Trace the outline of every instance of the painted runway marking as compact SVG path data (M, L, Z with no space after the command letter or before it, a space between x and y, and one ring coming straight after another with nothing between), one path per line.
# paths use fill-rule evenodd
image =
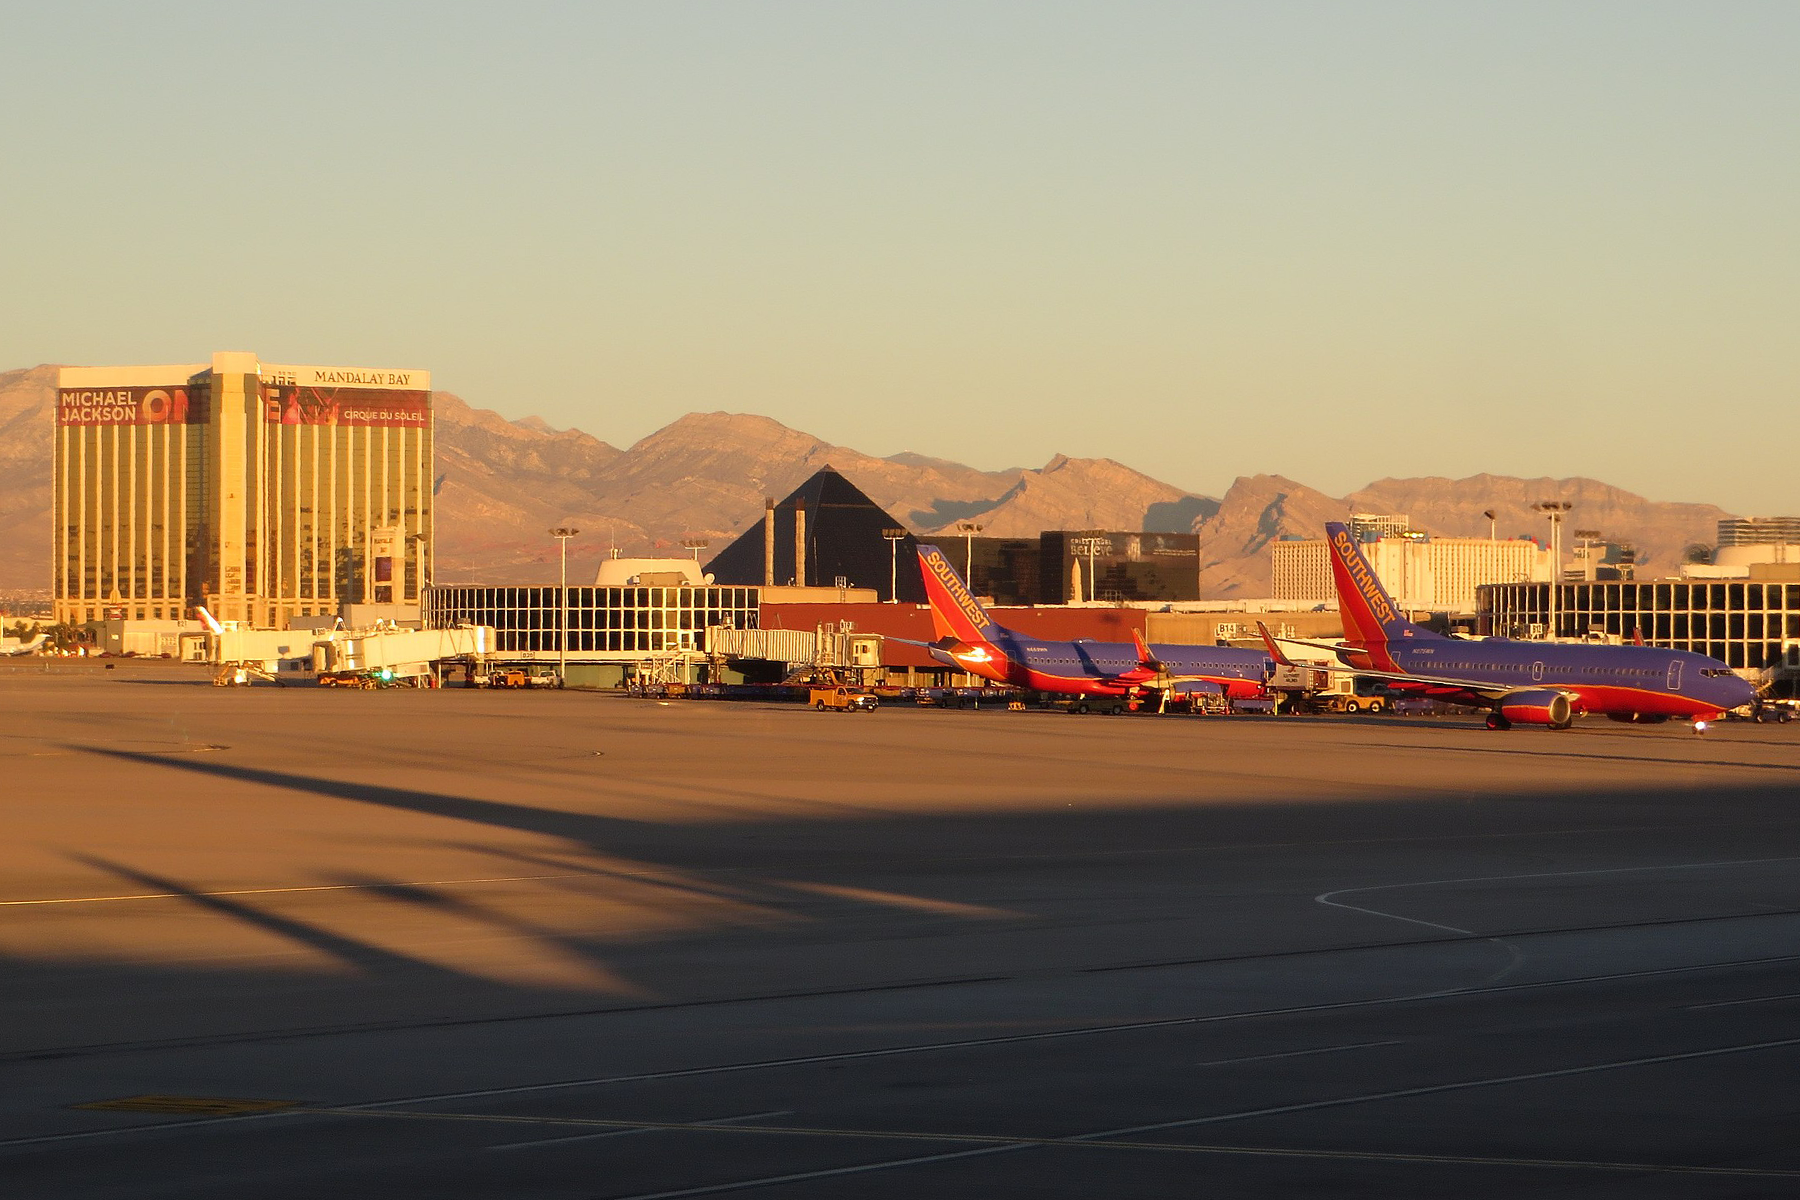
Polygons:
M168 893L154 893L77 897L9 900L0 901L0 907L19 907L88 904L177 899L184 900L200 897L223 897L348 891L379 891L396 888L444 887L506 882L538 881L577 878L574 874L491 877L410 882L406 881L203 891Z
M882 1170L1040 1147L1083 1147L1207 1155L1482 1166L1589 1171L1764 1178L1800 1178L1800 1171L1652 1163L1414 1154L1388 1152L1176 1143L1136 1142L1083 1143L1057 1139L992 1139L996 1144L973 1149L861 1165L632 1195L619 1200L667 1200ZM932 1135L881 1134L904 1140L932 1140Z
M1347 904L1328 899L1325 897L1342 893L1328 893L1319 897L1314 897L1316 902L1333 907L1447 932L1468 937L1480 937L1475 931L1359 906ZM1372 889L1345 889L1349 890L1374 890Z
M618 1128L583 1134L521 1142L499 1144L485 1147L490 1152L508 1151L656 1132L662 1127L640 1123L629 1128ZM739 1122L777 1116L791 1115L792 1110L773 1110L764 1112L737 1115L687 1123L681 1126L698 1128L730 1125Z
M1181 1017L986 1038L958 1040L646 1072L383 1099L326 1110L302 1108L279 1113L201 1119L32 1136L0 1140L0 1149L98 1139L164 1131L178 1132L226 1123L240 1124L276 1117L291 1117L322 1112L351 1112L462 1100L775 1069L1068 1038L1368 1008L1450 998L1459 998L1794 962L1800 955L1773 956L1457 990L1343 1001L1320 1004Z
M1473 931L1340 902L1332 898L1352 893L1477 883L1518 881L1660 871L1670 871L1800 862L1800 856L1787 856L1761 859L1731 860L1624 867L1418 881L1358 886L1333 890L1314 896L1315 903L1469 936L1483 936Z
M234 1115L278 1111L296 1107L297 1101L282 1100L147 1094L74 1104L69 1107L86 1110L141 1112L184 1115Z
M816 1055L606 1077L394 1099L338 1107L349 1111L533 1093L579 1087L650 1081L890 1057L952 1049L977 1048L1121 1032L1209 1023L1228 1018L1222 1015L1217 1017L1183 1017L1116 1025L1080 1027L1074 1029ZM1378 1042L1260 1056L1256 1058L1275 1058L1398 1043ZM1195 1064L1201 1066L1224 1064L1253 1059L1235 1059ZM1309 1008L1304 1011L1345 1007L1338 1004ZM1349 1006L1357 1006L1364 1002L1349 1002Z
M1783 1040L1618 1061L1516 1075L1432 1085L1142 1125L1048 1139L1006 1139L976 1135L943 1135L935 1140L985 1142L977 1148L938 1154L633 1195L619 1200L667 1200L910 1166L1036 1148L1168 1149L1194 1153L1223 1152L1253 1155L1255 1147L1216 1148L1179 1143L1130 1143L1107 1140L1132 1134L1182 1128L1495 1086L1800 1045L1800 1037ZM1800 1172L1662 1164L1642 1164L1525 1159L1482 1159L1368 1154L1372 1158L1399 1161L1478 1163L1541 1168L1800 1178ZM931 1135L857 1131L816 1131L821 1134L901 1140L931 1140ZM1324 1157L1361 1156L1334 1152L1303 1152ZM803 1131L769 1127L758 1132L774 1133ZM1273 1154L1295 1154L1291 1151L1267 1151Z
M1800 999L1800 992L1787 994L1747 998L1683 1006L1689 1011L1755 1004L1785 1000Z

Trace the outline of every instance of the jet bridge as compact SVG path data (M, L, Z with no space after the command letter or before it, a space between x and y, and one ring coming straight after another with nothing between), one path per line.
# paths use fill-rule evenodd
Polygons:
M415 630L386 627L363 631L262 630L222 624L203 608L200 613L208 628L208 660L215 668L214 683L221 686L245 685L255 678L283 682L282 677L315 671L321 679L415 679L428 675L432 664L451 659L484 660L496 646L495 630L489 626L465 626L447 629Z

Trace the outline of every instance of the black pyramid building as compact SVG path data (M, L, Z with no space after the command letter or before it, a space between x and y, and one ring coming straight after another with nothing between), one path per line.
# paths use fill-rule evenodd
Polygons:
M828 465L813 475L710 561L706 567L719 584L740 586L787 585L834 587L842 579L846 586L875 589L883 601L895 598L890 591L890 571L897 577L897 599L921 604L926 599L918 567L915 540L909 532L895 546L882 534L903 525Z

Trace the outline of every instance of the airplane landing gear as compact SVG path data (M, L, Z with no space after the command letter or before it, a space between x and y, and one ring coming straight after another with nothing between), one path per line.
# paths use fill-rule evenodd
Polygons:
M1511 721L1497 711L1491 711L1486 718L1486 727L1491 730L1505 730L1511 728Z

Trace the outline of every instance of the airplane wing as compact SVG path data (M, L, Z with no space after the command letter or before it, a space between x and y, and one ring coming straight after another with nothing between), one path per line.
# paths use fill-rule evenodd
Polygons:
M1360 650L1362 647L1346 642L1326 642L1292 638L1274 638L1266 633L1266 627L1262 622L1258 622L1259 629L1264 633L1266 644L1270 642L1279 642L1290 645L1325 651L1335 655L1345 652Z
M1280 648L1264 622L1257 621L1257 628L1266 648L1277 665L1283 667L1294 667L1295 665Z
M1496 684L1491 681L1477 681L1443 676L1380 671L1341 667L1321 667L1316 669L1353 674L1359 677L1399 683L1419 685L1469 692L1491 697L1503 696L1515 691L1526 690L1514 685Z
M1264 622L1257 621L1257 627L1267 649L1278 665L1363 674L1371 673L1344 663L1342 658L1344 654L1363 650L1361 646L1345 642L1326 642L1292 638L1277 638L1272 635ZM1283 650L1282 646L1294 646L1311 650L1327 652L1337 659L1337 665L1332 665L1310 658L1302 662L1295 662L1290 654Z
M884 640L924 649L940 661L959 670L967 670L970 663L986 665L995 662L995 654L985 646L975 646L949 635L934 641L929 642L883 634Z

